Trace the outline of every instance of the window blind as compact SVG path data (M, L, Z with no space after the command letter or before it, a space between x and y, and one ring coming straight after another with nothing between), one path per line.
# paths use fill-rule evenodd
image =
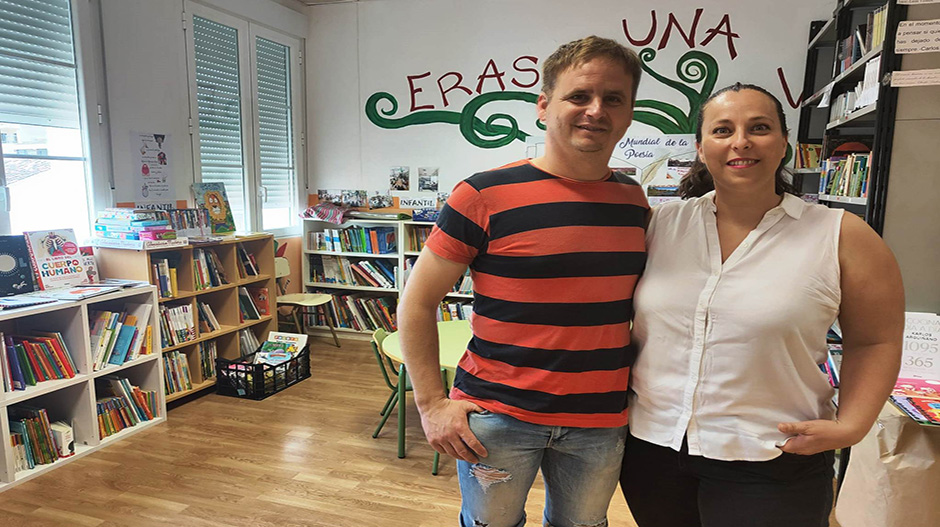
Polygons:
M261 184L266 190L266 199L263 205L263 209L288 209L289 217L293 217L293 208L296 195L292 129L290 50L287 46L260 37L256 37L256 62L259 148ZM264 225L265 228L282 227L287 225Z
M76 128L80 126L77 97L76 66L73 44L69 0L0 0L0 122L31 125Z
M239 66L238 31L234 28L197 16L193 16L193 27L195 70L200 152L201 178L203 182L220 182L224 184L233 214L240 229L244 229L245 219L243 139Z

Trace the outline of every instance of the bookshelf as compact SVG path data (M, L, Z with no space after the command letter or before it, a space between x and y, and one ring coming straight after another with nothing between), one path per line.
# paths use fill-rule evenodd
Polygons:
M220 327L210 331L202 331L197 321L194 333L186 340L164 347L162 353L169 358L173 352L178 352L188 368L191 386L166 394L166 402L172 402L215 386L215 376L204 371L199 346L211 342L215 343L217 357L236 359L241 355L239 336L241 330L251 331L262 342L270 331L276 331L275 303L276 295L273 236L268 234L254 234L205 243L192 244L178 247L136 250L130 249L97 248L98 263L102 276L150 281L156 286L152 265L155 260L167 259L175 262L176 292L170 296L158 296L158 306L170 308L188 307L194 321L198 320L198 303L204 303L210 307ZM243 319L240 313L238 293L240 288L267 290L268 313L257 319ZM200 251L204 254L211 251L217 258L228 283L213 286L200 285L200 271L194 267ZM253 256L258 275L246 274L240 255L242 249ZM154 339L159 341L159 334L155 333Z
M155 342L155 352L118 365L112 364L93 372L93 353L91 349L89 315L91 311L120 311L125 303L157 305L155 288L151 286L139 286L77 301L63 301L18 309L0 311L0 330L5 334L28 333L33 331L60 332L76 369L74 378L44 381L21 391L0 392L0 434L4 438L0 449L0 492L53 470L115 442L165 421L166 417L165 399L163 395L163 372L160 359L159 342ZM10 442L11 409L22 407L45 408L50 421L60 420L72 423L75 454L48 464L37 464L33 469L15 470L15 454ZM127 378L132 384L144 390L153 390L157 392L156 407L157 411L152 420L144 421L104 438L100 438L96 406L96 400L106 394L100 393L95 381L111 375ZM149 324L156 327L157 321L155 310L151 310Z
M820 203L846 209L861 216L881 235L883 226L898 91L882 80L900 67L900 57L894 53L894 37L899 21L904 19L907 7L894 0L845 0L839 2L830 20L811 22L803 91L807 96L801 104L797 138L799 143L823 144L822 160L836 158L819 170L800 170L794 174L794 182L803 192L817 194ZM833 151L848 141L870 146L870 153L853 156Z
M334 319L336 331L355 338L371 335L370 321L361 320L366 323L364 328L356 329L353 322L343 323L344 316L337 313L337 305L346 312L351 311L350 299L360 299L360 304L356 304L364 320L370 316L361 310L370 308L361 305L361 299L382 298L388 300L390 314L394 315L394 310L412 267L434 223L409 220L350 220L340 225L305 218L303 234L303 267L304 287L307 292L321 292L334 295L334 300L329 309ZM320 272L324 256L337 259L343 258L352 263L380 260L394 266L393 280L381 287L359 283L326 282ZM362 249L362 244L349 244L349 236L339 242L339 247L324 247L324 233L333 230L341 232L345 230L376 229L391 229L396 239L395 250L383 253L366 252L352 249ZM472 292L466 289L464 293L452 292L445 297L444 302L467 304L473 297ZM325 332L329 329L319 321L315 315L307 319L306 325L318 333ZM373 312L372 323L379 317Z

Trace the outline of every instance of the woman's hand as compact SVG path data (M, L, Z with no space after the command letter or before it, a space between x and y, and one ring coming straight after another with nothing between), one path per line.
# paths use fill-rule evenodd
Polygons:
M784 452L802 455L810 455L853 445L860 441L868 431L841 421L829 420L812 420L807 421L778 424L778 431L792 437L780 448Z

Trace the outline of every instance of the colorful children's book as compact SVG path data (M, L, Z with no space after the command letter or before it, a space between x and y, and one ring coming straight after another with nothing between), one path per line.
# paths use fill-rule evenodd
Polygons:
M208 212L212 235L233 235L236 229L234 220L223 183L217 182L215 183L195 183L193 186L196 208L205 208Z
M34 291L34 277L26 241L23 236L11 235L1 235L0 240L0 296L14 295Z
M256 308L261 316L265 316L270 314L268 288L264 287L253 287L249 288L246 288Z
M64 229L33 231L24 233L30 257L40 289L43 290L60 287L71 287L87 281L87 274L73 229Z

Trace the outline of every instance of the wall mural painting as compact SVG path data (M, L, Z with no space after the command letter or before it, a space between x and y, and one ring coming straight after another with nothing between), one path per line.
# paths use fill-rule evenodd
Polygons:
M438 109L432 104L418 104L415 96L425 90L414 83L430 76L430 72L407 76L410 93L410 113L396 117L400 106L395 96L387 92L378 92L369 97L364 108L367 117L375 126L386 129L441 123L457 126L464 139L473 146L485 149L501 148L517 141L525 143L527 138L545 129L541 122L521 126L515 117L507 113L495 113L483 119L477 115L485 105L493 102L518 101L533 104L537 102L538 94L526 91L507 90L502 78L505 74L491 58L479 77L475 92L462 84L463 76L457 72L449 72L437 79L444 108L449 105L447 93L456 89L475 96L466 103L460 111ZM673 13L669 13L667 23L655 48L649 46L657 36L658 24L656 12L651 10L649 32L642 39L630 34L627 18L622 20L623 33L631 45L644 46L639 53L642 68L647 76L680 93L688 103L685 109L664 101L649 99L636 100L634 121L649 125L665 135L694 134L696 116L699 109L715 88L719 75L718 61L712 54L695 49L691 49L680 57L675 65L675 79L656 71L652 65L659 51L666 47L675 34L690 48L696 47L696 30L703 12L701 8L695 10L693 21L687 29L683 28ZM737 58L734 39L741 37L732 31L729 15L725 14L714 27L705 31L705 37L697 44L704 47L717 37L723 35L730 60ZM515 77L510 82L519 88L533 88L540 82L538 69L520 66L520 62L529 61L534 66L539 62L535 56L521 56L512 64L516 73L534 74L536 80L522 83ZM789 105L798 108L803 95L794 101L782 69L777 67L776 72ZM501 91L482 93L484 80L497 80ZM443 81L449 77L457 78L452 85L445 89ZM786 162L791 158L793 148L788 146Z

